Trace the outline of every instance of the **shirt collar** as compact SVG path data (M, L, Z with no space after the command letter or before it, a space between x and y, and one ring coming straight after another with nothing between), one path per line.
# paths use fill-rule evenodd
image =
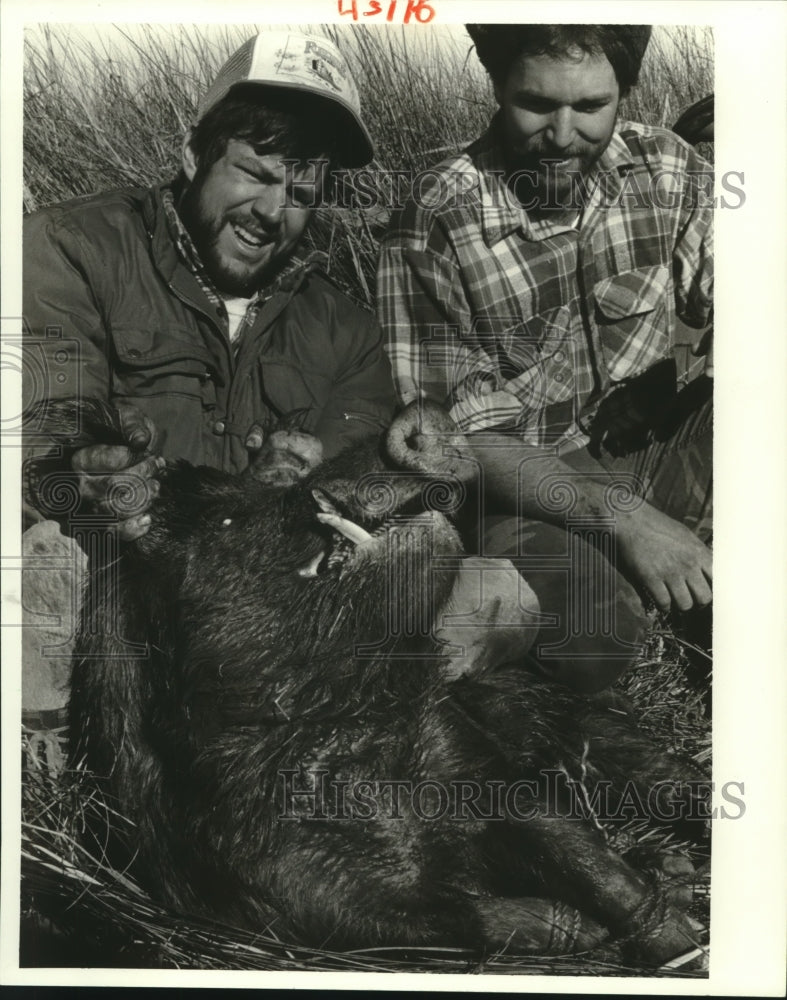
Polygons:
M599 161L600 170L610 172L615 171L619 173L630 169L636 165L630 149L620 133L621 128L625 123L619 122L617 127L608 146Z
M480 197L483 237L489 247L515 232L520 230L526 239L537 241L562 233L575 230L572 224L556 223L530 217L527 212L510 194L505 181L506 168L501 135L501 119L499 111L492 120L488 130L466 150L479 174ZM617 175L635 166L630 149L620 134L618 125L609 144L599 161L599 170Z
M175 195L172 186L166 185L161 188L161 200L168 232L177 250L182 262L204 283L208 285L218 298L218 293L201 260L195 246L178 213L175 204Z
M518 230L529 231L529 222L526 211L511 198L505 181L506 167L499 132L500 118L499 113L493 118L488 130L466 150L478 173L482 231L485 242L490 247Z

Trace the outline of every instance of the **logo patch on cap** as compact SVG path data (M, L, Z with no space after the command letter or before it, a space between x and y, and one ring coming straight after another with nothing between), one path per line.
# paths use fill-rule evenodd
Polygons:
M271 87L289 88L312 93L332 101L343 110L346 127L341 129L344 151L342 159L344 166L359 166L369 162L373 155L372 142L361 118L358 92L346 61L332 41L321 37L290 32L269 31L250 39L227 60L203 99L198 114L198 121L235 86L244 83L256 83Z

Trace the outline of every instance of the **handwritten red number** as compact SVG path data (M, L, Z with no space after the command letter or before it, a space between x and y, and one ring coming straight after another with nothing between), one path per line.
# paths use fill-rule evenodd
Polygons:
M408 24L414 18L416 22L424 24L430 22L435 16L435 8L424 0L408 0L403 19L403 23ZM354 21L358 21L358 0L342 0L338 0L338 12L340 16L351 16ZM367 0L366 9L362 11L362 17L372 17L382 14L383 10L382 0ZM388 0L386 22L392 22L395 18L398 0Z
M413 15L418 23L427 23L433 19L436 13L433 7L422 0L408 0L407 6L404 17L404 24L409 23Z

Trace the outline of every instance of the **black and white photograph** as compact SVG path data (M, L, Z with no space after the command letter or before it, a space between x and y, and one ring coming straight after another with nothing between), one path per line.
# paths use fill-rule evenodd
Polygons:
M9 0L3 23L3 785L2 982L23 985L206 985L319 988L782 995L785 962L784 633L784 267L785 73L783 5L669 4L348 0L207 8L64 4L60 10Z

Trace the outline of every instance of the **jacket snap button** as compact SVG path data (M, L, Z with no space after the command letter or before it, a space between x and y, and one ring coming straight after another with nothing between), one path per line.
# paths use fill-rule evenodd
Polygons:
M224 433L225 429L225 423L222 421L216 421L213 429L216 434L220 435Z
M130 357L135 358L139 358L141 355L141 351L137 349L130 349L128 353Z

